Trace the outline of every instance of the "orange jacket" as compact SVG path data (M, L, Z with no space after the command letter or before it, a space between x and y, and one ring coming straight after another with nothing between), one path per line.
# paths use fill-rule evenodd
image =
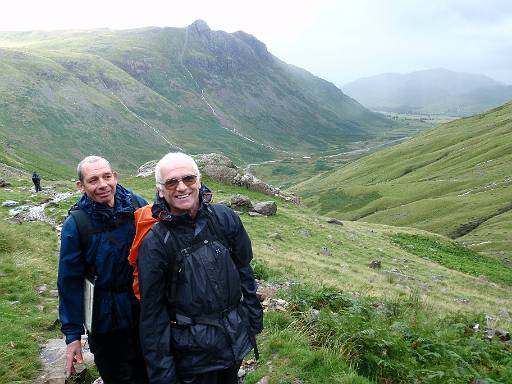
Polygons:
M138 300L140 301L137 260L140 246L144 238L151 228L158 220L152 217L152 208L153 204L149 204L136 210L134 214L136 230L135 236L132 244L128 258L130 265L134 268L133 277L133 287L134 293Z

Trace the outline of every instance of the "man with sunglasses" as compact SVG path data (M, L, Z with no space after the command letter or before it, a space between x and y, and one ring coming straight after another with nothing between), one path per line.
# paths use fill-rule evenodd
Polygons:
M235 384L239 381L237 375L242 359L256 346L254 335L261 331L263 314L261 306L256 296L256 284L250 262L252 258L251 243L239 217L229 208L223 205L209 203L211 195L201 184L199 171L196 163L191 157L182 153L169 153L160 160L155 169L157 192L152 210L153 217L157 220L140 245L138 256L138 264L141 306L141 342L151 383L174 384Z

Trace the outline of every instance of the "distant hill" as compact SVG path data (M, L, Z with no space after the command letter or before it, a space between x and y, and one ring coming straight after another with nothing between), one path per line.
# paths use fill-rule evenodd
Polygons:
M322 213L348 219L420 228L450 236L482 251L512 260L512 150L512 102L488 112L444 124L399 145L382 150L331 172L320 175L296 186L293 190L303 197L305 203Z
M496 81L484 75L455 72L444 69L431 69L406 74L390 73L359 79L343 86L342 90L365 106L373 110L402 113L440 114L454 116L466 116L485 111L501 105L508 101L512 100L512 87Z
M345 144L377 135L391 127L392 123L380 115L369 111L332 84L296 67L286 64L268 52L265 45L252 36L241 31L233 33L210 30L206 23L200 20L185 28L149 28L119 31L106 30L0 33L0 147L10 153L4 160L10 161L23 153L35 161L39 153L58 162L72 164L88 153L102 154L124 168L132 168L173 149L182 149L188 152L223 152L240 162L271 159L287 151L319 152L338 149Z

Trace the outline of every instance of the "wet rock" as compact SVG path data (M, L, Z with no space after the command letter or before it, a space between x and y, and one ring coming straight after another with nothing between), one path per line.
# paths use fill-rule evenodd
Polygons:
M3 202L2 202L1 206L6 207L13 207L19 204L17 201L11 200L7 200Z
M235 209L236 208L248 210L253 210L253 205L251 201L248 197L238 194L232 196L230 201L231 207Z
M38 287L37 285L36 290L38 294L43 294L46 290L47 292L48 286L45 284L39 286Z
M277 211L277 204L273 201L266 201L262 202L259 202L255 204L254 203L253 210L256 212L263 215L267 216L274 215Z

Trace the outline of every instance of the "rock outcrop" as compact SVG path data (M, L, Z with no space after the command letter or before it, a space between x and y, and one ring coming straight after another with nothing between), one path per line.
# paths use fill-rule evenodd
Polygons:
M278 197L283 200L297 204L301 204L299 198L291 193L281 191L281 190L266 183L249 173L245 173L238 167L225 155L217 153L211 153L209 154L202 154L194 156L201 173L206 175L212 179L227 184L231 184L243 187L255 191L269 195ZM155 166L158 161L151 160L139 167L137 173L137 177L145 177L153 175Z

